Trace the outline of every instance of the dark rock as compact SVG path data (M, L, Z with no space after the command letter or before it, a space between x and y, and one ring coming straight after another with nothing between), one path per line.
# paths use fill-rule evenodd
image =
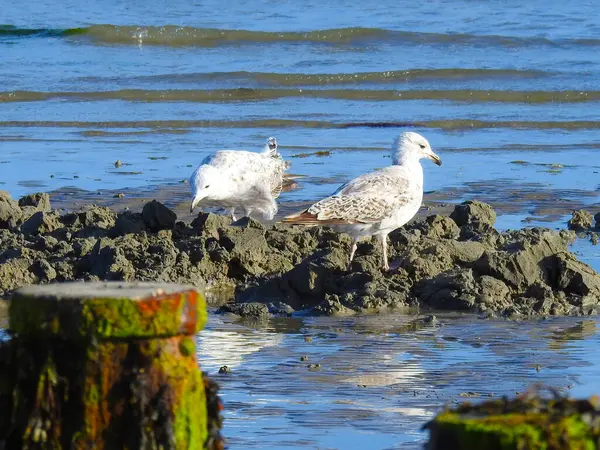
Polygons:
M593 221L593 216L588 211L584 210L579 210L572 213L572 218L568 222L568 229L575 231L586 231L592 227Z
M142 213L142 218L146 225L150 230L155 231L166 229L171 229L174 227L177 217L175 213L161 203L155 200L153 200L144 206Z
M146 230L146 226L141 213L134 213L127 211L118 215L117 219L116 219L112 234L116 236L121 235L132 234L136 234Z
M493 228L496 218L496 213L490 205L479 201L466 201L456 206L450 217L460 227L465 226L478 231L485 231L486 229Z
M596 213L594 216L595 223L595 227L599 229L600 229L600 213Z
M48 233L53 231L61 227L58 214L54 211L49 213L45 212L37 212L34 214L21 225L21 231L26 235L34 235Z
M35 212L51 212L50 196L46 193L36 193L29 195L25 196L19 199L18 203L20 207L24 207L29 206L33 207Z
M244 317L252 318L257 319L265 319L269 317L269 309L266 304L254 302L250 303L227 304L220 307L217 312L220 313L232 313Z

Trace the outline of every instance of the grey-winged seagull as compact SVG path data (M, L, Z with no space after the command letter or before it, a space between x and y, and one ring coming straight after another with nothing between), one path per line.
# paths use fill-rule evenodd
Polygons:
M389 270L387 254L387 235L392 231L406 224L418 211L421 205L423 196L423 170L420 162L420 158L428 158L441 167L441 158L433 152L428 141L417 132L403 132L394 142L392 148L392 165L360 176L343 185L330 196L317 202L302 212L285 217L283 222L313 226L318 225L328 225L348 234L354 239L349 259L349 270L357 247L358 240L364 237L379 236L383 250L382 269Z
M277 140L273 137L269 137L262 153L239 150L221 150L205 158L191 176L190 181L192 192L191 213L196 206L224 208L228 209L234 221L236 220L235 209L241 209L246 216L257 210L266 220L271 220L277 212L278 208L275 199L281 194L283 179L283 173L290 166L283 159L278 151Z

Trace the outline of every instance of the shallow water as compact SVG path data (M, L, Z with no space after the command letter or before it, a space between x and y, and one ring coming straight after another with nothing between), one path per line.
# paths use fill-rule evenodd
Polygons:
M222 148L261 149L267 136L277 136L282 154L291 161L297 185L279 197L286 208L329 194L341 183L362 172L389 164L389 147L396 134L407 129L423 132L444 161L442 168L424 162L427 206L475 198L490 202L499 210L498 229L537 225L563 228L571 210L583 207L600 209L599 68L600 24L594 2L516 2L431 1L359 3L345 0L296 2L281 1L217 2L107 0L102 2L4 0L0 19L0 186L15 197L38 191L51 191L54 204L69 207L95 199L138 208L142 198L156 197L184 212L189 188L183 182L207 153ZM258 327L245 327L214 316L200 338L202 366L214 374L220 365L230 365L233 374L218 377L226 403L226 429L231 448L417 448L424 436L418 428L445 403L462 400L461 393L510 395L537 380L567 389L575 395L588 395L599 384L596 319L559 319L525 322L482 321L471 317L443 317L437 326L406 327L415 318L394 315L346 319L302 318L273 321ZM580 258L600 271L600 249L582 238L572 246ZM311 372L298 360L303 354L322 367ZM125 199L112 199L113 193L125 193Z
M220 385L225 407L225 433L232 448L370 448L375 449L420 448L428 435L419 429L445 405L467 400L474 401L523 392L536 382L576 396L588 396L595 393L600 380L600 369L598 319L564 318L518 322L486 320L464 315L442 315L431 324L413 316L392 314L344 318L312 318L278 319L262 324L232 323L229 317L212 316L207 327L199 336L199 359L202 366ZM225 364L231 369L231 374L217 375L218 368ZM308 364L320 364L319 368L309 368Z

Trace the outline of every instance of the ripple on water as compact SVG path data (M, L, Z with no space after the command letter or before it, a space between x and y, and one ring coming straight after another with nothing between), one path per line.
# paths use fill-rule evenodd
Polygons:
M220 316L211 316L207 329L199 335L199 358L203 368L220 383L225 404L226 432L233 448L250 448L262 445L273 448L288 446L309 448L315 445L345 448L344 443L371 442L374 448L391 448L402 443L417 446L425 438L419 427L448 403L514 394L523 391L536 381L567 391L575 388L588 394L595 388L600 359L589 354L592 343L598 341L597 319L567 318L525 321L480 320L471 316L443 315L436 321L427 323L410 316L392 314L343 318L308 318L294 324L294 329L286 332L284 322L279 318L278 333L269 322L258 328L247 327ZM225 375L214 375L221 365L232 367L232 373ZM309 364L320 365L309 369Z

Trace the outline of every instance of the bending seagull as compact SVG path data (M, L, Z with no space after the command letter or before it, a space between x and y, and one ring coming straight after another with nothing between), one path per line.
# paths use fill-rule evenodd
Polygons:
M389 270L387 254L387 235L392 231L404 225L419 211L423 196L423 171L419 159L426 157L441 167L441 159L432 150L427 140L422 136L413 132L404 132L396 139L392 147L392 166L362 175L343 185L332 195L314 204L304 211L284 218L283 222L313 226L318 225L329 225L349 234L354 239L349 259L349 270L360 238L376 235L380 237L383 251L382 269Z
M237 220L235 214L235 209L242 209L247 217L253 211L258 211L266 220L271 220L275 215L278 209L275 199L280 195L282 189L283 175L288 166L277 150L277 140L273 137L269 137L262 153L237 150L222 150L206 157L192 175L190 181L193 197L190 212L197 206L227 208L233 220Z

